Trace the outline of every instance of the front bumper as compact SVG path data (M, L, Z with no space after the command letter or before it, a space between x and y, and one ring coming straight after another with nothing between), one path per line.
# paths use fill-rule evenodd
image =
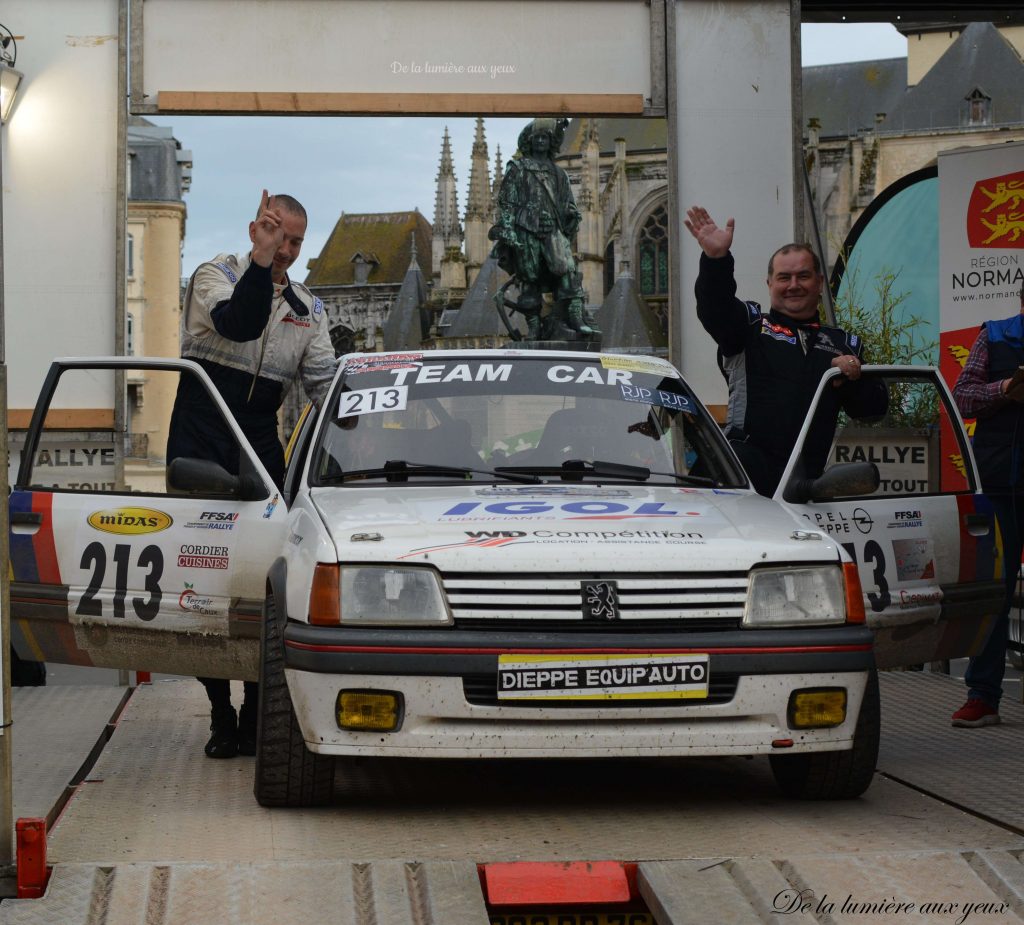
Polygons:
M650 633L619 635L577 633L327 628L291 623L285 629L286 673L293 703L308 748L323 754L477 758L722 755L778 753L777 740L793 740L785 752L850 749L868 672L873 666L870 631L860 626L785 630L737 630L709 633ZM622 705L623 701L511 703L491 698L500 653L648 653L661 651L709 653L709 699ZM404 713L400 729L389 733L340 730L335 720L335 702L340 689L397 691L403 699ZM829 729L793 730L786 723L790 692L808 687L844 687L848 696L847 719L840 725Z

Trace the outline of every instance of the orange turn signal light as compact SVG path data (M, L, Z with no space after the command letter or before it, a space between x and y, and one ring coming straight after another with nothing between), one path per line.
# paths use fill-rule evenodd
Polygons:
M863 594L856 563L843 563L843 569L845 582L847 623L856 624L864 624L866 619Z
M340 566L336 563L331 564L318 564L315 569L310 594L308 614L310 623L314 625L329 626L340 626Z

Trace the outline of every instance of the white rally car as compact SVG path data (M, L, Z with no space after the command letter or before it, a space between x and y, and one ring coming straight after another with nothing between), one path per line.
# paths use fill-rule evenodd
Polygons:
M263 805L312 805L329 799L336 759L349 756L524 757L767 755L784 792L807 798L856 797L870 784L879 740L878 668L939 660L975 651L1003 598L997 538L960 422L934 369L867 368L888 397L884 413L869 421L835 420L826 374L775 499L756 495L716 424L676 371L661 359L608 354L497 350L344 356L326 406L306 418L295 435L283 491L277 490L198 366L183 360L71 359L54 363L25 441L11 507L13 639L22 657L195 675L260 679L261 699L254 792ZM202 460L177 459L164 473L159 409L168 410L178 375L201 378L238 441L239 475ZM109 387L126 395L125 432L100 431L70 440L59 409ZM827 461L808 459L802 441L824 427L835 433Z

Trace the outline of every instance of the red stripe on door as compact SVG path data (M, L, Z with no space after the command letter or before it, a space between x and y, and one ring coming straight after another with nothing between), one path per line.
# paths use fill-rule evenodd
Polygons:
M52 505L53 495L48 492L34 492L32 502L32 511L42 514L42 523L40 529L33 537L33 544L40 583L45 584L62 584L56 551L53 527Z

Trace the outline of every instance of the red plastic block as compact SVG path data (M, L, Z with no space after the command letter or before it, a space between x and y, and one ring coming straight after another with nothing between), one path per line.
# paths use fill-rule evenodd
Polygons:
M43 818L19 818L16 822L16 886L18 898L41 898L45 891L49 875L46 860L46 824Z
M520 862L483 864L484 882L488 904L495 906L598 904L625 903L632 898L624 863L613 861L592 862Z

